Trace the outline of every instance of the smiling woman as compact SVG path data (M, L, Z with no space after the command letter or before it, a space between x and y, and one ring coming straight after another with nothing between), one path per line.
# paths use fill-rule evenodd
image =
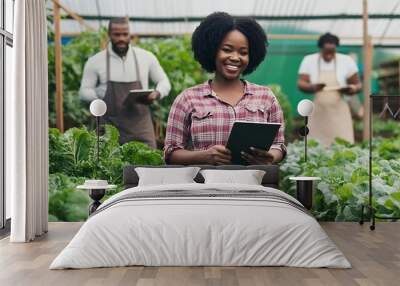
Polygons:
M248 17L233 17L226 13L219 12L211 14L203 20L193 33L192 40L192 47L195 58L206 71L215 74L214 78L204 83L185 90L175 99L170 112L167 127L164 152L166 162L176 164L231 164L231 152L225 147L234 122L238 120L281 123L281 127L270 150L253 149L250 153L243 153L243 159L250 164L267 164L279 162L285 156L283 114L278 102L271 90L266 87L257 85L241 79L241 75L248 74L255 70L265 57L266 51L267 38L261 26L254 20Z

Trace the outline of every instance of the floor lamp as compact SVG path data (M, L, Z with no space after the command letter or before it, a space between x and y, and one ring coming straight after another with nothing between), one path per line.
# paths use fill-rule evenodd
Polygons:
M300 135L304 137L305 155L304 153L305 162L307 162L307 136L309 132L308 125L308 117L312 114L314 107L313 101L306 99L300 101L297 107L297 110L299 114L303 117L304 117L304 121L305 125L299 131Z
M369 123L369 156L368 165L369 185L368 194L369 192L368 199L368 205L361 204L361 215L359 223L362 225L364 222L364 208L366 207L368 211L369 215L370 225L370 230L375 230L376 219L387 220L399 220L400 217L376 215L376 211L372 204L373 193L372 178L373 180L372 166L373 152L372 148L373 130L373 113L374 101L383 99L385 103L382 111L379 116L380 118L387 110L391 116L395 118L399 112L393 113L388 103L390 98L399 98L399 95L380 95L378 96L371 93L370 98Z
M89 215L95 212L98 207L101 203L100 200L104 197L106 190L117 187L114 185L109 185L107 181L98 179L99 163L99 150L100 128L100 117L106 113L107 109L106 103L102 99L97 99L92 101L90 105L90 111L92 115L96 117L96 133L97 137L96 152L96 179L91 179L85 181L84 185L78 186L77 189L84 189L88 190L89 194L93 201L89 207Z
M291 177L288 179L295 181L297 186L296 189L296 197L304 206L306 208L310 210L313 204L313 181L318 181L321 179L318 177L301 176L299 177ZM304 99L298 104L297 109L298 113L303 116L305 121L305 125L299 131L300 135L304 137L304 146L305 150L304 157L306 163L307 161L307 136L309 132L308 126L308 117L312 114L314 107L313 102L307 99Z

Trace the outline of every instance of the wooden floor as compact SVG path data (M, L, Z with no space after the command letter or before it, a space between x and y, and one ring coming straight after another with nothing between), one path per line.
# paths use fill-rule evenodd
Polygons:
M81 223L50 223L49 233L43 237L29 244L10 244L7 237L0 241L0 286L35 285L69 286L82 285L133 285L142 286L165 285L169 286L190 285L224 285L228 286L295 285L380 285L385 286L400 285L400 223L388 223L378 223L377 228L374 232L369 230L368 225L360 226L356 223L321 223L323 227L349 260L354 268L348 270L332 269L312 269L281 267L132 267L77 270L48 270L49 264L79 229Z

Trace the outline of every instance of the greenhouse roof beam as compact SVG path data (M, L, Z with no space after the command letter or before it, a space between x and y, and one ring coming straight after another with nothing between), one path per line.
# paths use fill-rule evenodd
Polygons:
M321 34L282 34L268 33L268 40L318 40ZM132 38L136 37L147 38L165 38L173 36L191 36L193 33L132 33L131 36ZM400 37L391 36L387 36L383 37L379 36L380 37L371 37L372 40L375 47L392 49L395 48L400 48L400 44L384 44L378 42L382 39L396 41L400 42ZM340 40L362 41L363 37L357 36L343 36ZM64 37L78 37L82 32L63 32L62 35ZM353 44L341 44L341 46L362 46L362 43L355 43Z
M257 20L279 21L298 20L302 21L317 20L353 20L362 19L363 15L361 14L333 14L329 15L287 15L271 16L251 15L249 16ZM204 19L204 17L129 17L129 21L142 22L198 22ZM369 14L369 19L381 19L385 20L390 19L400 19L400 14ZM97 15L78 15L85 20L109 20L115 16ZM66 15L65 19L69 19L73 18L69 15Z
M82 17L78 15L67 7L61 3L60 4L59 0L52 0L55 5L62 9L67 13L68 17L68 18L73 19L77 21L82 25L89 30L90 30L94 31L95 29L86 23L85 22L83 18L82 20Z

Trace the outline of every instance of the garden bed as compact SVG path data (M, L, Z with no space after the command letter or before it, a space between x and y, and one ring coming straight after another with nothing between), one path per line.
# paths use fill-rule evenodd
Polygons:
M122 170L124 166L130 164L159 165L163 163L161 150L150 149L147 145L137 142L133 142L120 146L118 142L118 132L113 126L108 126L100 145L100 163L96 163L95 148L96 138L94 132L90 132L85 129L73 128L62 134L56 129L50 129L49 147L50 165L49 192L49 213L51 221L81 221L87 219L87 210L89 199L86 193L75 189L77 185L81 184L87 178L105 179L119 187L114 192L122 191ZM315 141L309 141L309 156L307 164L303 161L304 146L302 141L297 141L288 145L288 153L286 159L281 165L281 190L293 195L295 191L295 184L289 180L290 176L304 175L321 177L322 179L316 186L315 201L312 212L317 219L325 221L357 221L360 216L360 205L368 202L368 151L367 144L351 145L343 141L339 140L329 148L324 148ZM378 138L374 140L373 185L375 196L373 202L379 215L400 215L400 160L391 158L400 158L400 137L388 139Z

